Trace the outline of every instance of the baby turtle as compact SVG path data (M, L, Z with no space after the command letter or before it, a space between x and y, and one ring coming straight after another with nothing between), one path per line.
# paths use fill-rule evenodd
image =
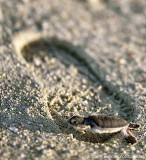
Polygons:
M137 142L136 137L132 134L130 130L138 129L140 126L137 124L132 123L128 123L128 122L118 117L114 116L104 116L100 115L96 116L92 115L94 116L85 117L79 116L73 116L73 117L69 119L69 123L75 128L80 127L78 128L89 127L89 131L91 131L93 133L100 133L98 134L107 133L113 133L121 131L122 134L124 139L129 143L133 144Z

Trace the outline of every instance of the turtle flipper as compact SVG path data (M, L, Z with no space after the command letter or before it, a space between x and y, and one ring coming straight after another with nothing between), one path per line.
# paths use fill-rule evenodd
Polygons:
M124 140L128 143L135 144L137 141L136 137L129 135L129 136L124 138Z
M135 123L130 123L128 127L128 128L132 130L132 129L135 130L139 129L140 127L140 125Z
M128 128L126 129L126 128L121 131L123 135L123 139L128 143L135 144L137 141L136 137L132 134Z

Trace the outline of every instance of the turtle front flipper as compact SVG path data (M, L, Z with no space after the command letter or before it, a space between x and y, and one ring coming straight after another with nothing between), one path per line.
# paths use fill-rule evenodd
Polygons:
M136 137L133 136L129 136L125 138L125 139L127 143L135 144L137 141Z
M137 141L136 137L132 134L128 128L126 130L126 128L122 130L121 131L123 135L123 139L128 143L135 144Z
M130 123L128 127L130 130L139 130L140 126L139 124L134 123Z

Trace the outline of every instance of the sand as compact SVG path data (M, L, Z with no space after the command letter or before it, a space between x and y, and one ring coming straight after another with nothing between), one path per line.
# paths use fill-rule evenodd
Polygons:
M60 159L114 159L128 158L131 159L145 159L145 152L146 148L145 141L146 118L145 114L146 104L146 36L146 10L144 6L146 3L144 0L124 0L120 2L114 1L94 1L90 0L86 1L50 0L38 1L24 0L22 1L15 0L11 1L0 1L2 11L0 14L1 33L0 42L0 89L1 96L0 103L0 124L1 128L0 137L0 154L2 160L8 159L12 160L29 159L49 160ZM85 116L98 114L103 115L116 115L130 122L140 123L141 127L139 131L133 131L134 135L137 137L138 143L134 145L130 145L123 141L120 133L103 135L74 130L68 123L68 119L74 115L81 115Z

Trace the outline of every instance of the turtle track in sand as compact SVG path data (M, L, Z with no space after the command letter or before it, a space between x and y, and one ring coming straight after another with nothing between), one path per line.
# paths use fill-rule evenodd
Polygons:
M82 114L86 115L91 114L110 114L112 115L117 114L129 121L134 120L137 114L135 106L135 102L133 98L129 95L123 92L116 86L105 79L106 69L101 68L84 50L79 47L74 45L67 41L55 37L51 37L43 33L24 32L20 32L14 36L13 41L14 46L17 53L20 58L24 60L28 65L28 69L32 69L36 76L36 80L42 87L44 91L44 97L46 97L48 106L46 109L46 112L50 113L54 121L64 134L70 134L72 133L75 138L82 141L95 142L104 142L115 134L107 135L92 135L88 132L84 133L75 130L67 124L67 119L74 114Z

